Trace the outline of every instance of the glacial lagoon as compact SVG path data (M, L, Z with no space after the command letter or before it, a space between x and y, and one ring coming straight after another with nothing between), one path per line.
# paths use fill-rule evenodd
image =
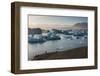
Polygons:
M35 56L40 54L44 54L45 52L50 53L50 52L63 51L72 49L86 46L88 45L87 41L88 43L87 38L82 37L78 39L76 39L72 38L74 39L69 38L68 40L69 35L60 34L58 35L62 38L59 40L53 40L47 41L43 43L39 43L33 44L28 43L28 60L32 60L34 57Z

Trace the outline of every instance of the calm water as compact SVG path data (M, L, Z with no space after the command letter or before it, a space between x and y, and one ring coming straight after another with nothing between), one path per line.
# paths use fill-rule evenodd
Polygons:
M84 39L80 38L82 39L77 39L69 40L65 37L67 37L67 35L60 35L61 39L61 40L47 41L43 43L39 44L41 43L33 44L28 44L28 58L29 60L33 59L34 56L40 54L42 54L46 52L50 52L61 51L67 50L80 47L85 46L87 46L87 39Z

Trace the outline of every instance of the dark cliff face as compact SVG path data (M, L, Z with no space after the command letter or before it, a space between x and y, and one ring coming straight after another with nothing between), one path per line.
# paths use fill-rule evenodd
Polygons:
M88 23L84 23L86 22L82 23L78 23L74 24L74 27L81 28L88 28Z
M28 28L28 34L42 34L42 30L39 28Z

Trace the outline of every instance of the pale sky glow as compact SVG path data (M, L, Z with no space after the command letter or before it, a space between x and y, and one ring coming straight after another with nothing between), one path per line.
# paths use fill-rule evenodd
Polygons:
M37 15L29 15L29 28L50 28L57 27L55 28L66 27L70 27L75 24L78 23L86 22L87 23L88 22L88 18L86 17L75 17L71 16L73 17L69 16L51 16Z

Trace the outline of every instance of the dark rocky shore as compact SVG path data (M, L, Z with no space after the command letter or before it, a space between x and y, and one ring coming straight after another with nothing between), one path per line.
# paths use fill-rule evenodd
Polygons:
M65 51L56 52L58 51L50 53L45 53L40 55L36 55L33 59L34 60L47 60L60 59L70 59L83 58L87 58L88 56L88 52L87 47L80 47L82 48L77 48Z

